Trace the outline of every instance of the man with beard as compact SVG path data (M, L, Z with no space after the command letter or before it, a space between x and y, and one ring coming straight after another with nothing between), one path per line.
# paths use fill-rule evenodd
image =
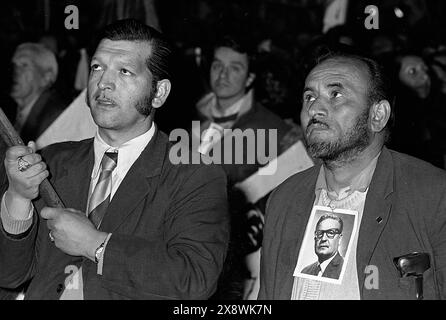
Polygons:
M87 140L55 144L43 150L42 155L36 154L34 143L8 149L5 164L9 183L6 190L2 190L0 246L0 287L14 288L31 279L25 299L206 299L215 291L216 283L224 261L229 236L225 177L221 169L214 166L196 165L172 165L168 156L170 147L167 136L158 130L153 120L155 110L163 105L171 89L168 70L169 48L161 33L135 20L121 20L107 27L92 59L88 86L87 101L93 118L98 127L96 137ZM49 175L51 171L51 180L61 199L68 209L49 208L38 198L40 182Z
M393 258L414 252L429 253L431 266L424 274L424 297L428 299L446 299L446 172L422 161L387 149L384 145L387 140L392 98L389 84L379 66L372 60L350 53L330 52L318 59L316 65L306 77L301 118L308 149L312 156L321 160L319 165L290 177L273 192L267 206L261 266L261 278L260 299L415 299L415 280L411 277L400 278L398 271L393 263ZM348 210L356 214L357 228L350 238L350 254L344 262L345 273L340 283L332 283L300 277L298 272L293 273L301 257L304 234L311 232L310 216L315 206L322 206L325 211Z

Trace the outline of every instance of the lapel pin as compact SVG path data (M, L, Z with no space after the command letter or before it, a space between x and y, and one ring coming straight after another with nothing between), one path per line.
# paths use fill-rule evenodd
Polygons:
M381 223L383 219L379 216L376 218L376 220L378 223L379 225Z

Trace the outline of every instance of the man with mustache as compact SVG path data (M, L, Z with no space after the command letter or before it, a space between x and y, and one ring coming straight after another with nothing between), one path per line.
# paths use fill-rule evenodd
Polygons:
M338 51L331 51L317 58L316 63L306 77L301 115L301 120L309 153L321 163L286 180L271 195L267 206L262 249L260 299L415 299L415 281L412 277L401 278L391 259L413 252L424 252L430 255L431 268L424 272L424 298L429 299L446 299L446 175L444 171L420 160L386 149L385 144L388 138L393 99L389 84L382 70L376 62L357 54ZM350 254L344 262L345 273L340 284L300 277L298 272L294 272L299 263L304 235L312 233L309 221L315 206L322 206L324 211L349 210L356 218L358 232L352 234L349 242Z
M171 89L169 77L169 46L161 33L135 20L130 19L118 21L106 27L92 59L87 94L87 102L98 130L94 138L81 141L55 144L43 150L42 155L35 153L34 143L8 149L5 164L9 185L1 191L0 274L0 287L13 288L30 279L31 283L25 294L25 299L206 299L214 292L225 256L229 237L225 177L221 169L210 165L173 165L169 160L170 145L167 136L154 124L154 112L165 103ZM39 197L39 183L50 174L53 185L68 209L47 208Z

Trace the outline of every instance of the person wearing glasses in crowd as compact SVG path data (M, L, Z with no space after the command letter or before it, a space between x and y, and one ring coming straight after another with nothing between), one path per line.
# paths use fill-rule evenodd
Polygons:
M335 279L339 279L343 264L344 259L340 254L338 249L342 239L343 223L342 219L334 215L324 215L319 220L316 226L314 237L315 242L314 247L315 253L319 260L306 267L302 271L301 273Z

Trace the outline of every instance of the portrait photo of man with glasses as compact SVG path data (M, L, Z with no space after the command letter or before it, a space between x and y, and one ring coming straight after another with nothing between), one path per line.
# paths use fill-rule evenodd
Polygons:
M335 279L339 279L344 261L344 259L339 252L339 246L342 239L343 221L339 216L327 214L320 217L314 233L314 250L319 260L306 267L302 271L302 273L320 277L325 277Z
M350 210L331 209L327 206L315 206L311 213L309 222L303 237L303 244L299 253L297 264L293 276L308 279L322 283L341 283L347 264L352 245L357 231L358 216L356 211Z

